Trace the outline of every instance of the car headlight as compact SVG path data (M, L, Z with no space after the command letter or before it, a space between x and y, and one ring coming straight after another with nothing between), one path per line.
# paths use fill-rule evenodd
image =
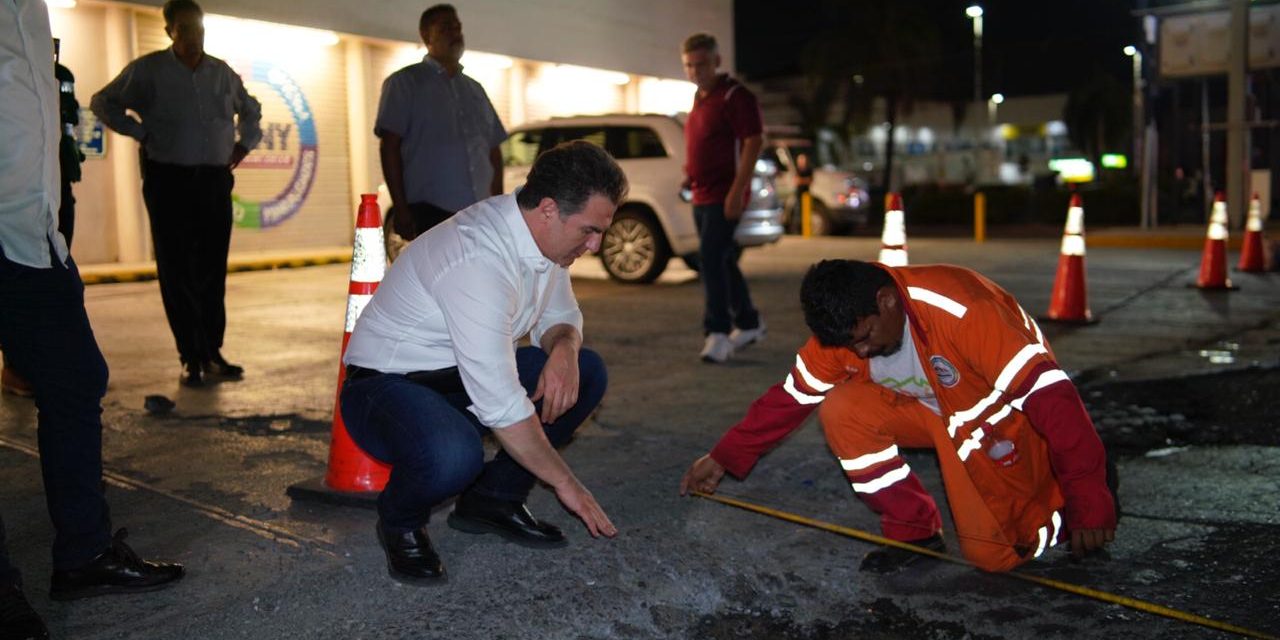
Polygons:
M755 173L766 176L771 177L775 176L778 172L775 164L767 159L759 158L755 164Z

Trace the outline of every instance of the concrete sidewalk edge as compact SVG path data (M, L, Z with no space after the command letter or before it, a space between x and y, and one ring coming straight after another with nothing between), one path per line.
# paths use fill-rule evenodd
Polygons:
M284 252L231 254L228 260L228 273L268 270L286 268L293 268L350 262L352 257L352 247L330 247ZM155 261L137 263L109 263L80 266L81 280L87 285L145 281L157 279Z

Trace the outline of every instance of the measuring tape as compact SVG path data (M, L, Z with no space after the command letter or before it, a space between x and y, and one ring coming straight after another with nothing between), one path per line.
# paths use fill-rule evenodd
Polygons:
M1261 640L1280 640L1275 636L1137 599L1047 578L1013 572L998 574L1044 586L1149 613ZM724 496L692 491L693 495L716 502L802 525L877 544L899 548L963 566L973 567L970 563L962 559L929 549L852 528L826 522Z

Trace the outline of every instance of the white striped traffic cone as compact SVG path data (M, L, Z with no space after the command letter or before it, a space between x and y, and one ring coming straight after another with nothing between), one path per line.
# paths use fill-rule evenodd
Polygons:
M1210 289L1227 290L1236 289L1227 277L1226 257L1228 234L1228 216L1224 194L1218 191L1215 198L1207 231L1198 278L1195 287L1202 289Z
M1263 224L1261 212L1261 202L1258 194L1254 193L1250 203L1246 227L1246 232L1242 246L1241 256L1237 268L1239 272L1258 273L1266 270L1265 244L1263 236Z
M1072 194L1070 201L1061 245L1059 262L1055 277L1047 319L1061 322L1088 323L1093 320L1087 300L1087 289L1085 265L1084 213L1080 194Z
M345 368L341 362L357 320L375 292L384 275L387 263L380 212L376 194L362 194L357 214L344 334L341 345L328 466L325 476L289 486L287 494L296 499L313 499L332 503L367 505L372 503L389 479L390 467L367 456L350 438L341 414L341 390L345 381Z
M879 255L878 261L887 266L895 267L908 265L907 241L905 231L905 218L900 193L891 193L888 198L882 234L882 245Z

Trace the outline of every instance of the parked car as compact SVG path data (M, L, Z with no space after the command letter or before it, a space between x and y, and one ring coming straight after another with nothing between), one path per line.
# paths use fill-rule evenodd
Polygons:
M870 218L870 198L866 183L852 173L829 166L817 166L817 153L808 139L770 136L762 152L762 158L774 165L777 170L776 182L779 197L784 209L784 226L788 232L799 233L801 229L800 204L796 192L796 158L805 154L812 170L811 197L811 232L815 235L825 235L867 226Z
M537 154L562 142L581 139L603 146L618 162L630 182L630 190L605 234L599 256L606 271L615 280L626 283L649 283L659 277L672 257L682 257L690 267L697 269L698 235L687 193L681 194L685 148L682 122L669 116L649 114L578 116L559 118L517 126L501 146L504 165L504 184L509 190L522 184ZM771 167L759 162L751 187L752 197L735 232L739 244L748 248L778 241L783 234L782 215Z

